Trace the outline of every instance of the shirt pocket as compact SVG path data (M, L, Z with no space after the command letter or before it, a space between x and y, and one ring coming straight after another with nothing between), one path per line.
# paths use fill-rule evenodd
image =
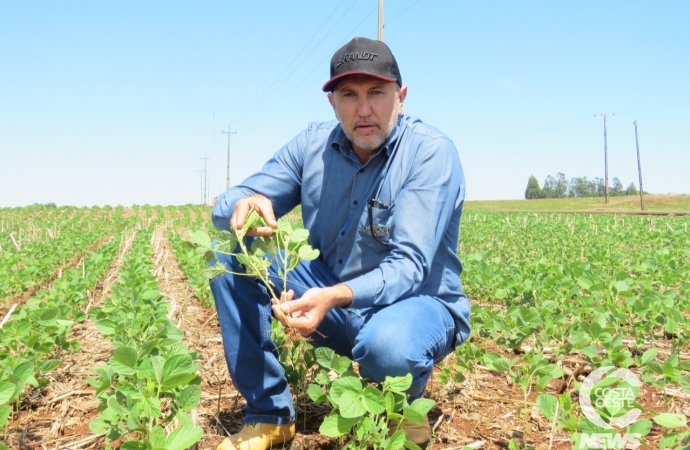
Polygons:
M379 251L387 250L393 226L393 207L372 199L367 202L360 223L360 233L362 236L363 242L366 246Z

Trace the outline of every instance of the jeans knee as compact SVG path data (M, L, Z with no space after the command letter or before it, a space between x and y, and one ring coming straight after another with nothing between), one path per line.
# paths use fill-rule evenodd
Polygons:
M416 355L414 347L409 345L410 341L405 339L401 339L400 330L392 326L383 330L379 329L376 333L356 343L352 353L355 360L359 364L362 375L372 379L377 382L382 382L386 376L403 376L410 373L415 377L424 367L422 355Z

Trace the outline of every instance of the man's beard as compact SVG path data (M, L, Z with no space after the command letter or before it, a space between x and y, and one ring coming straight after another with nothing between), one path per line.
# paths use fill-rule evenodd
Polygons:
M392 133L397 123L399 115L398 113L399 109L399 104L397 101L386 128L381 130L382 131L372 136L366 136L361 138L355 135L354 130L353 133L349 133L343 129L347 137L350 141L353 147L355 147L363 151L372 153L379 149Z

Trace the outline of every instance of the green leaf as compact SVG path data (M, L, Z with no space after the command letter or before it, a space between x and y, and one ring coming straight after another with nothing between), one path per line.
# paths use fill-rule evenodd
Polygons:
M383 383L384 391L389 391L397 393L404 394L410 387L412 383L412 374L406 374L405 376L399 377L386 377Z
M385 448L385 450L397 450L403 448L406 440L406 433L402 430L397 430L390 438L389 444Z
M335 438L339 437L349 432L352 427L359 421L359 418L350 418L352 419L345 418L339 414L331 414L325 418L319 429L320 433L328 437Z
M118 325L115 321L107 319L103 319L105 320L100 320L96 321L95 325L98 331L105 336L110 336L116 333Z
M128 441L123 443L120 447L121 450L147 450L147 447L145 443L138 441Z
M586 356L591 357L589 358L594 358L598 356L598 352L597 348L593 345L590 345L582 349L582 353Z
M180 386L184 386L190 383L198 377L196 374L190 373L177 373L164 378L161 384L161 391L168 391L176 388Z
M424 421L425 415L418 412L410 407L404 407L403 410L403 417L407 420L413 423L418 424L422 424Z
M360 400L360 394L349 390L343 392L338 401L339 411L342 416L346 418L358 418L366 414L367 411Z
M201 230L188 230L189 241L198 246L205 248L211 248L211 239L209 235L205 232Z
M149 438L152 448L165 447L166 435L164 430L161 426L155 425L149 434Z
M357 377L349 376L345 377L339 378L333 381L331 386L330 393L331 397L336 404L339 404L339 399L342 394L347 391L353 392L357 394L362 393L362 385L360 380Z
M666 428L679 428L687 426L687 420L686 416L682 414L668 413L662 413L652 418L654 422Z
M179 406L185 410L192 410L197 406L201 396L201 389L200 385L196 384L192 384L184 388L180 393L178 397Z
M386 403L382 392L378 389L372 386L367 386L362 395L361 401L363 406L369 413L376 414L382 414L386 409Z
M325 347L320 347L315 350L316 358L317 362L323 367L327 369L333 368L331 367L335 359L335 353L332 349Z
M419 398L414 400L410 406L410 408L414 410L422 415L426 415L433 407L435 403L434 400L427 398Z
M512 361L504 357L499 357L501 358L495 359L490 361L487 365L490 369L501 373L509 372L512 366Z
M308 384L307 392L311 400L315 403L322 403L327 399L326 395L320 385L313 384Z
M636 433L640 435L640 436L644 436L648 435L651 430L652 426L652 422L649 420L639 420L629 426L628 433Z
M290 236L290 241L293 243L303 242L308 240L309 235L309 231L306 229L295 229Z
M97 434L106 434L110 429L110 425L108 424L103 416L99 416L92 420L89 424L89 429L93 432Z
M173 431L168 437L166 441L166 446L167 450L185 450L200 440L203 434L203 429L198 427L190 426L183 426Z
M131 347L121 347L116 349L108 363L116 373L123 375L135 375L138 357L136 349Z
M0 429L4 429L7 421L11 413L12 409L10 405L2 405L4 406L0 406Z
M494 296L497 299L503 299L507 296L508 292L507 290L500 288L495 291Z
M32 362L27 361L20 364L13 368L13 373L18 377L20 381L26 382L29 377L33 375L34 365Z
M348 358L344 356L337 356L333 364L332 368L338 375L342 375L352 367L352 361Z
M385 396L386 410L388 414L394 413L396 409L396 404L394 395L390 392L388 392Z
M162 376L164 380L170 376L174 374L183 372L187 372L191 369L192 365L192 357L188 354L176 354L166 361L163 368Z
M224 265L220 263L213 264L215 265L205 267L202 271L202 275L204 278L211 279L221 276L227 273L227 271Z
M0 405L6 404L13 396L15 391L16 385L8 381L0 383Z
M300 246L298 253L299 253L299 257L303 260L308 261L314 260L318 258L320 253L318 249L314 249L310 246L306 245L301 247Z
M558 402L556 398L548 394L540 394L537 398L536 403L540 411L548 420L552 422L554 421L556 406Z
M61 365L61 361L56 359L50 359L52 360L47 360L42 362L39 366L37 372L39 374L44 374L49 372L55 369Z
M680 379L680 385L687 395L690 395L690 375L683 375Z
M654 361L658 353L658 350L654 349L648 349L648 350L644 352L642 356L640 358L640 365L643 366L650 362L650 361Z
M154 376L158 385L160 385L162 381L163 377L163 372L164 360L163 356L158 355L151 357L151 364Z

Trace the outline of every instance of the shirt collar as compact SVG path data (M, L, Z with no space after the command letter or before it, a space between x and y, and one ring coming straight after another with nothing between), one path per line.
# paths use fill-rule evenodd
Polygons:
M404 120L405 116L401 114L398 117L397 123L390 135L383 144L381 148L375 153L379 154L384 149L388 157L391 155L395 148L395 144L397 141L401 132L402 124ZM341 152L346 157L352 149L351 144L344 132L341 125L338 122L336 133L331 144L332 148Z

